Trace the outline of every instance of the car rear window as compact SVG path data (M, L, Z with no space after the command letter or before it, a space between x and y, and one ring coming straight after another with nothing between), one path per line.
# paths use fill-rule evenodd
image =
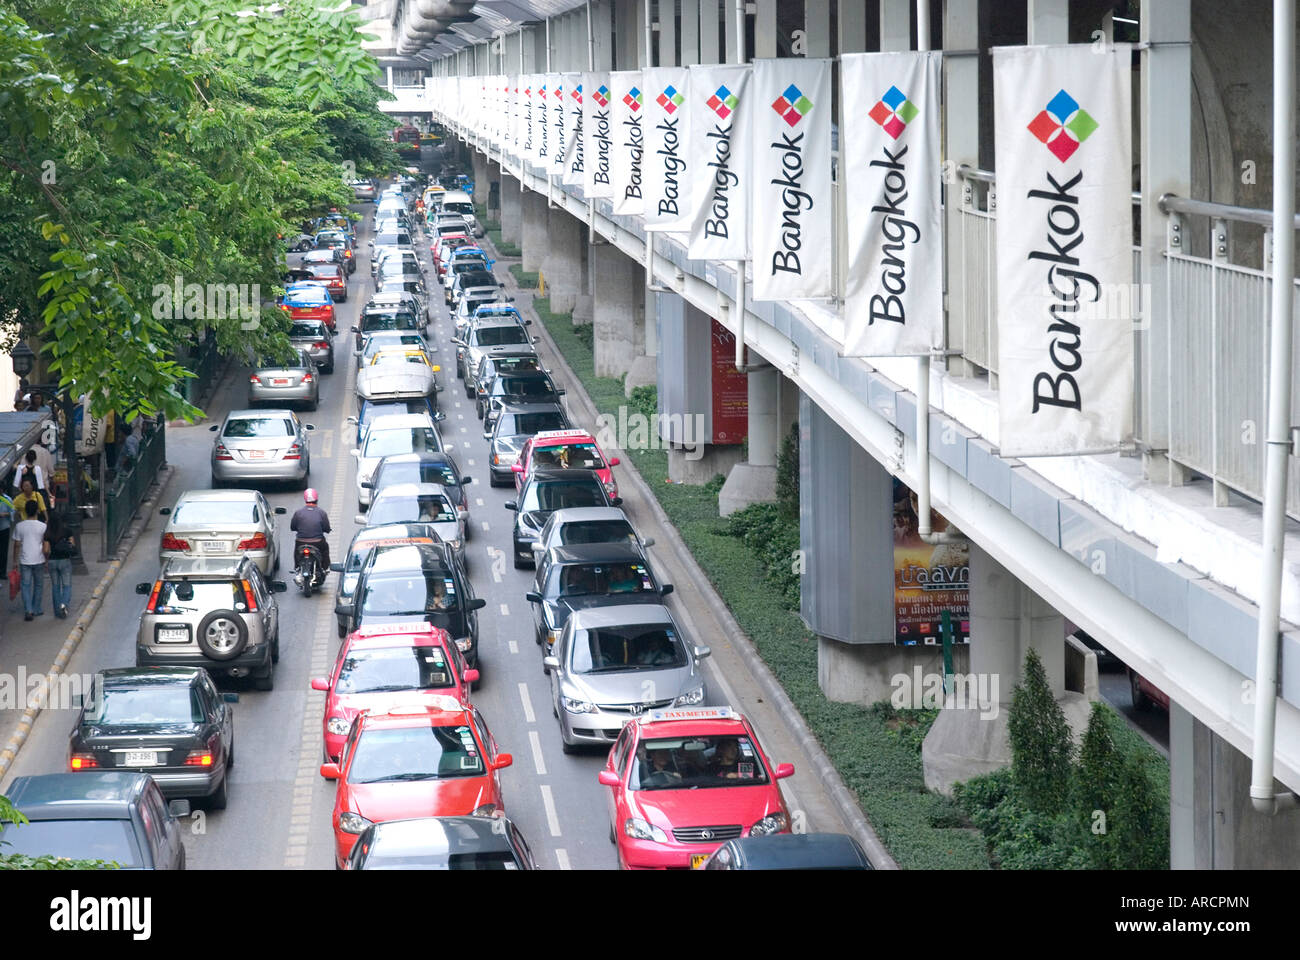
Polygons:
M385 246L410 246L410 234L403 232L387 232L377 235L374 242L376 247Z
M302 339L320 337L324 337L325 333L323 324L316 322L311 323L299 322L294 322L290 328L289 337L292 339Z
M205 719L197 691L189 683L172 683L168 685L154 684L132 688L105 687L96 704L96 710L87 710L85 722L102 726L114 726L175 723L180 724L200 723Z
M190 613L205 613L215 610L238 610L246 605L246 598L241 584L233 580L203 581L177 580L165 580L160 587L154 611L156 615L178 615Z
M605 595L619 593L641 593L654 591L654 586L646 566L637 562L621 562L610 563L601 562L586 564L569 564L562 569L560 579L560 596Z
M230 419L227 423L222 436L235 439L290 436L294 434L293 424L291 420L278 417L247 417Z
M630 524L623 520L603 520L565 523L561 527L559 535L561 545L573 545L627 542L637 543L636 535Z
M312 263L307 267L314 276L320 278L336 278L340 276L340 269L338 265L333 263Z
M475 331L474 346L492 346L522 344L528 343L527 330L516 324L508 326L481 327Z
M373 432L367 437L364 456L368 458L389 456L406 453L431 452L438 452L441 448L436 431L428 427L404 428L406 427Z
M489 271L481 270L470 271L460 276L460 282L463 287L497 286L496 278Z
M547 430L563 429L566 425L563 415L559 410L533 413L517 414L506 414L501 417L501 425L497 433L503 435L516 435L533 434Z
M259 512L255 502L247 500L204 500L188 500L176 505L171 516L171 522L175 524L196 524L241 525L257 522L259 518Z
M396 312L368 313L362 318L362 332L367 332L381 330L418 330L420 325L415 314L408 312Z
M554 387L548 379L537 377L523 377L519 378L502 378L494 392L498 396L513 400L550 397L554 395Z
M45 820L33 821L20 826L8 825L2 836L4 853L37 856L47 855L62 859L87 859L118 863L125 868L138 868L143 866L138 855L134 838L128 821L112 819L92 820Z
M330 299L327 289L316 285L304 285L285 294L284 302L291 305L295 304L314 305L327 303Z

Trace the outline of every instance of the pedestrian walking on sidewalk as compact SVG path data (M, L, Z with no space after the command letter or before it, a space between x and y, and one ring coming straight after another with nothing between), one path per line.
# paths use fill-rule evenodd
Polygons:
M12 526L16 519L14 515L15 507L13 500L4 494L0 492L0 582L8 576L8 552Z
M51 595L55 616L61 620L67 617L71 600L72 572L72 559L76 552L75 538L67 524L62 512L51 510L45 536L48 547L47 553L51 584Z
M20 567L21 589L26 621L32 621L34 617L43 615L44 574L49 546L45 538L46 524L38 518L38 506L34 500L28 500L24 507L25 519L18 523L13 533L15 563Z

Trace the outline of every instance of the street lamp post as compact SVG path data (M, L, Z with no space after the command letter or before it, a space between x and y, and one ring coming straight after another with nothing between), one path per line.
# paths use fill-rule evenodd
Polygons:
M30 384L30 392L49 395L52 407L57 401L63 412L64 426L63 437L60 443L67 464L68 482L67 509L65 513L65 522L69 532L74 538L74 555L71 559L74 573L85 574L87 569L82 552L82 519L79 507L79 489L81 482L80 459L76 456L73 426L73 400L70 389L50 384ZM21 378L29 377L35 369L36 354L20 339L11 352L12 366L14 373Z

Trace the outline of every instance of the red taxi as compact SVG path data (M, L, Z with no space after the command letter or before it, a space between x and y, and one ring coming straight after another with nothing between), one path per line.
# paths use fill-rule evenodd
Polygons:
M354 721L339 763L325 763L320 768L321 776L338 782L332 820L335 837L336 866L342 870L359 834L373 823L414 818L470 815L503 817L505 813L498 771L513 764L511 754L499 753L478 711L445 695L434 704L391 708L385 713L364 712Z
M344 638L331 676L312 679L310 688L328 693L323 720L324 753L326 761L337 761L355 716L365 711L382 712L397 705L441 702L445 696L469 703L471 685L479 680L479 672L466 666L463 656L446 630L426 622L410 622L363 627Z
M612 474L612 467L620 464L619 458L606 459L593 435L581 429L540 431L526 441L516 461L512 466L517 492L520 492L535 466L582 469L591 469L596 472L611 500L618 496L618 488Z
M597 779L609 789L607 804L611 819L610 838L616 844L620 867L627 869L685 869L699 865L725 841L739 837L771 835L790 832L790 814L776 781L794 775L793 764L771 765L747 720L726 706L653 710L625 725Z

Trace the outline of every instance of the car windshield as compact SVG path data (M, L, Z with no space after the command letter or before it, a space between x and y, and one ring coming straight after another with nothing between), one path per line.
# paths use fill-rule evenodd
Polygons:
M295 432L292 421L285 417L253 417L235 418L228 420L222 436L237 439L246 438L277 437L292 436Z
M486 265L486 261L482 259L473 257L469 257L455 261L452 265L453 272L458 275L466 273L470 273L483 272Z
M401 290L410 293L421 293L423 288L422 281L416 279L402 279L399 281L396 277L383 281L383 288L385 291L396 290Z
M459 482L455 471L449 463L427 461L385 463L380 472L374 476L376 490L392 484L405 483L428 483L458 488Z
M442 210L447 213L470 215L474 213L472 202L467 202L445 201L442 206Z
M125 868L142 868L129 821L116 819L96 819L92 820L40 820L21 825L7 824L0 839L0 849L7 855L19 854L36 857L46 855L59 859L84 859L114 862Z
M384 782L434 779L483 775L484 771L480 750L469 727L448 725L390 729L374 729L364 732L357 740L349 766L348 782L357 784Z
M421 617L431 612L445 612L453 610L458 604L455 582L449 570L444 567L419 572L382 576L374 575L367 577L360 601L360 610L363 615L378 616L410 616Z
M351 650L342 664L335 688L336 693L349 694L420 690L444 689L455 686L455 679L445 651L441 646L405 646L377 649Z
M571 665L574 672L579 674L679 668L687 665L686 653L674 629L661 625L630 625L577 632L572 649Z
M433 523L456 522L457 513L454 507L443 494L423 494L416 496L378 496L370 510L368 521L372 525L401 522L422 522Z
M748 786L767 784L768 780L764 766L749 738L745 736L697 736L682 738L659 738L642 741L638 746L629 789L636 790L684 789Z
M340 269L336 264L328 263L314 263L308 265L308 269L314 277L335 279L340 276Z
M568 508L606 506L599 483L594 478L590 481L582 480L553 480L530 483L520 508L523 513L538 510L551 511Z
M398 851L387 856L379 854L376 847L365 861L365 870L448 870L452 871L467 870L479 871L488 870L517 870L518 866L512 852L504 850L481 851L470 853L448 853L441 851L420 855Z
M593 443L578 442L535 448L532 458L534 466L591 469L603 469L606 465Z
M256 503L250 500L204 500L183 501L174 507L171 517L171 523L178 524L225 525L243 525L259 521L259 513Z
M408 311L393 311L381 313L368 313L363 317L362 332L389 330L418 330L420 325L415 314Z
M654 593L654 585L645 564L636 562L615 563L567 564L560 570L560 596L605 595L620 593Z
M143 681L136 687L106 687L91 709L87 709L84 722L100 726L119 726L141 724L195 724L203 722L204 716L197 692L189 683L179 683L170 679L164 682Z
M162 583L153 612L163 616L234 609L238 611L246 608L246 598L241 584L233 581L168 581Z
M310 323L300 322L296 322L291 325L289 335L290 339L325 338L325 332L323 325L318 322Z
M494 395L516 400L521 399L547 396L554 393L554 388L549 379L542 377L511 377L499 379L495 386Z
M496 286L497 282L495 278L492 274L481 269L465 271L460 277L460 283L462 288L480 287L487 286Z
M559 534L561 545L570 545L627 542L637 543L636 533L626 520L598 520L566 523L562 525Z
M436 452L441 449L436 432L431 427L403 427L383 430L372 430L367 438L363 456L367 458L376 458L414 452Z
M514 414L502 414L498 434L505 435L529 435L548 430L562 429L566 426L563 414L559 411L547 411L543 412Z
M374 242L376 248L384 246L410 246L410 237L409 233L401 232L385 232L377 235Z
M504 375L511 373L541 371L542 369L540 358L534 355L521 357L498 357L493 360L495 374Z

